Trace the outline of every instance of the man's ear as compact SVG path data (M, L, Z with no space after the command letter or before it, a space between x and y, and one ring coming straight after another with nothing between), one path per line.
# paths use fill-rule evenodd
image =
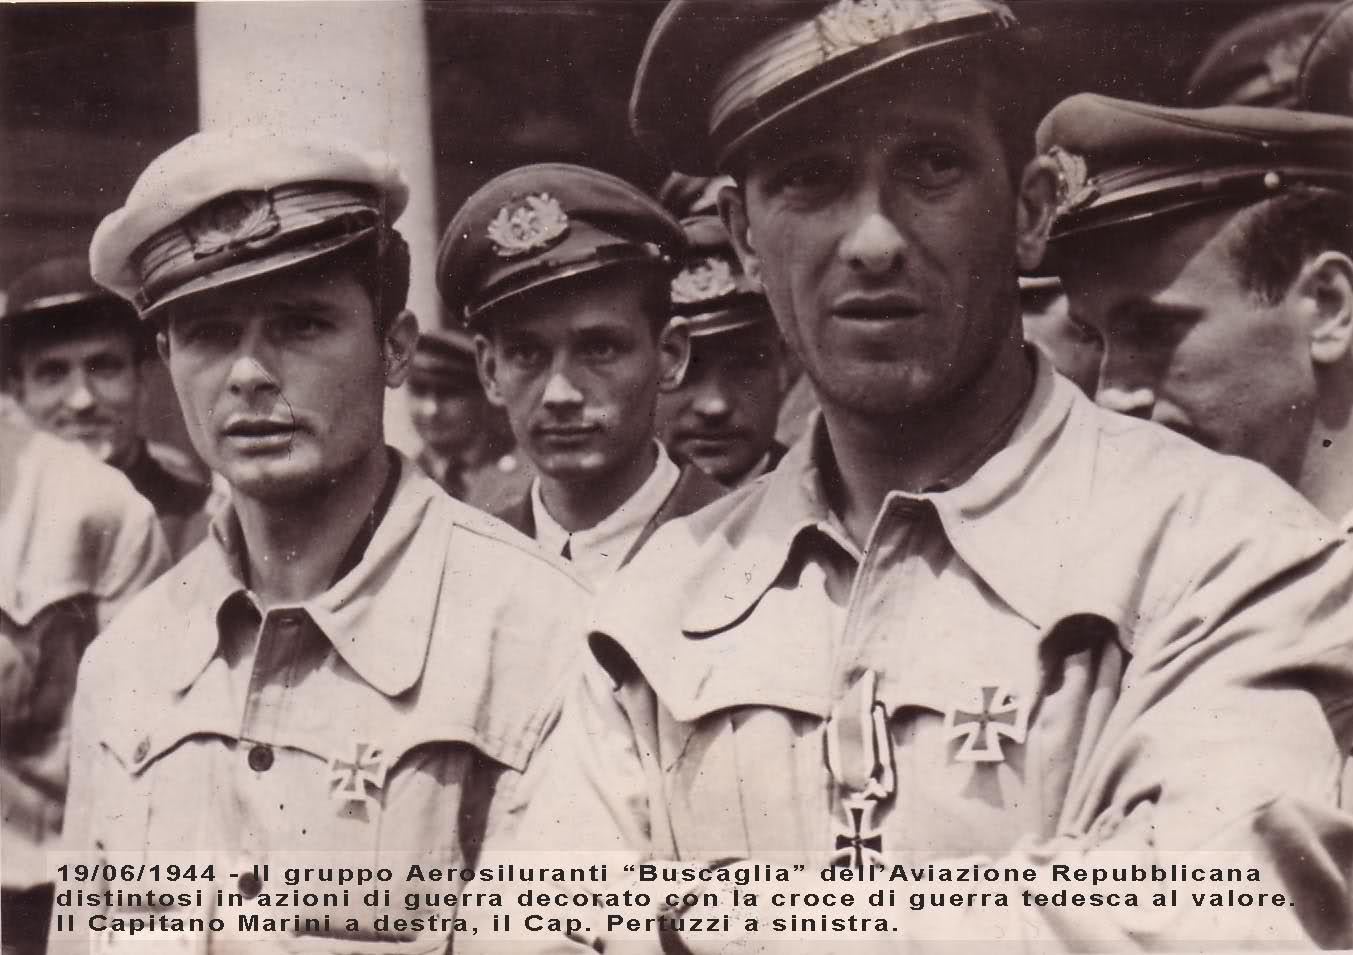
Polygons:
M410 310L403 310L386 329L382 346L385 365L385 380L388 388L397 388L407 379L418 336L418 320Z
M1021 271L1029 271L1038 266L1045 254L1049 235L1055 218L1059 188L1059 176L1055 162L1047 156L1038 156L1029 162L1024 169L1016 199L1016 260Z
M163 327L155 334L156 349L162 362L168 363L170 355L170 343L168 329Z
M688 319L676 315L668 321L660 333L658 341L660 368L659 386L661 391L668 392L673 391L680 387L690 360L691 348Z
M491 340L483 334L475 334L474 341L478 376L486 396L490 403L498 408L505 408L506 400L496 378L497 364L495 349Z
M745 274L758 288L762 290L760 258L756 251L744 195L741 187L734 185L726 185L720 189L718 196L719 214L728 232Z
M1332 365L1345 359L1353 348L1353 259L1341 252L1325 251L1304 265L1285 298L1309 320L1312 360L1319 365Z

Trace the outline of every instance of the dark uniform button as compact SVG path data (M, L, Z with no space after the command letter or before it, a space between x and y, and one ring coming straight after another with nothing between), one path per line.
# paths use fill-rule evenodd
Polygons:
M142 738L138 743L135 749L134 756L134 760L138 762L144 760L149 753L150 743L148 738Z
M251 899L257 896L261 892L262 886L261 880L255 872L248 871L240 874L237 884L240 894L247 899Z
M272 748L264 744L257 744L251 748L248 754L247 761L250 768L257 772L265 772L270 769L274 761L274 754Z

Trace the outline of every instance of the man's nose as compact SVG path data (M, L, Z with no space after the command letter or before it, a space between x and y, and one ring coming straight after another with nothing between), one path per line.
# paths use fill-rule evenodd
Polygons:
M1098 379L1095 392L1095 400L1102 407L1119 413L1149 419L1156 399L1153 375L1133 349L1114 347L1111 343L1105 345L1102 352Z
M267 346L261 328L253 327L242 336L232 361L226 383L232 393L246 397L250 397L260 392L279 390L278 382L268 366Z
M733 404L723 388L712 382L698 384L692 403L692 408L700 418L715 420L726 418L732 412Z
M901 268L909 242L895 220L896 213L890 207L889 197L882 186L868 186L861 189L854 203L854 223L842 241L841 254L853 270L866 274L882 275Z
M1140 384L1133 386L1120 380L1110 379L1102 374L1095 393L1096 403L1109 410L1124 414L1142 418L1149 418L1155 402L1154 390L1148 386Z
M549 407L575 406L582 404L584 397L581 391L570 378L566 368L557 367L551 371L543 396L543 403Z
M93 408L96 404L96 399L90 385L88 377L85 371L78 369L73 371L71 385L65 396L64 403L69 410L76 412L81 412Z

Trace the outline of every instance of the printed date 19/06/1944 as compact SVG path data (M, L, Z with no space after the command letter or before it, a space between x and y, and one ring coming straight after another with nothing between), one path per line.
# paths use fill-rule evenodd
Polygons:
M61 882L93 882L101 880L107 882L139 882L148 878L155 881L211 881L215 878L214 865L140 864L128 864L118 865L106 864L64 864L55 869Z

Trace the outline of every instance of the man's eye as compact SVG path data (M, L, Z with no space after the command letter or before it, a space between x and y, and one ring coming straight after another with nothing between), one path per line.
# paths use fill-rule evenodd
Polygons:
M305 339L312 338L324 331L328 326L325 321L315 316L304 314L288 315L279 322L279 329L283 336L290 339Z
M614 341L590 341L583 345L580 350L584 357L592 361L606 361L614 359L621 353L621 349Z
M95 357L88 362L87 369L91 375L104 378L114 378L124 373L127 368L127 362L118 355L101 355Z
M544 349L538 346L527 343L509 343L505 348L504 353L508 362L519 367L533 367L543 362L544 358Z
M231 348L237 339L236 327L228 322L200 321L171 329L171 336L185 344L200 348Z
M70 373L69 367L63 363L45 362L36 366L32 376L39 382L45 385L52 385L64 380Z
M905 156L903 162L903 175L924 189L939 189L952 185L960 179L965 169L964 159L960 151L952 147L927 145L909 151Z
M841 163L829 156L812 156L791 162L778 171L771 181L771 191L813 195L823 193L842 184L846 178L846 170Z

